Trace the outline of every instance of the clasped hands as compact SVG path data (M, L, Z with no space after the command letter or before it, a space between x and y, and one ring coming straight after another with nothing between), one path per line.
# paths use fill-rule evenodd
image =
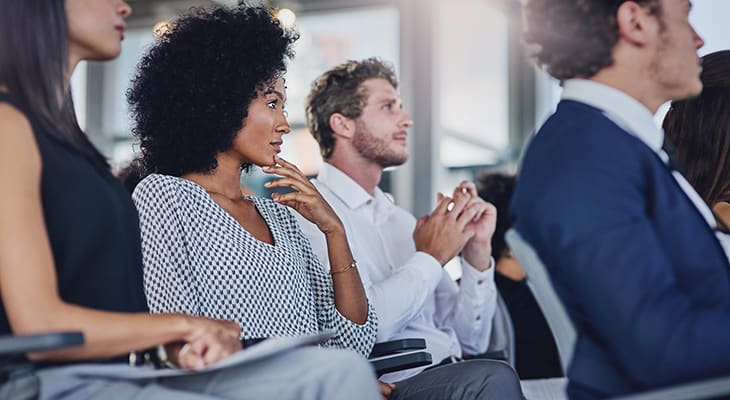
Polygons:
M490 267L491 253L491 239L496 227L497 212L495 207L478 196L476 188L472 182L463 181L455 188L451 197L438 193L437 198L438 203L433 212L418 219L413 235L417 250L425 252L433 256L443 265L461 252L466 261L479 271L484 271Z

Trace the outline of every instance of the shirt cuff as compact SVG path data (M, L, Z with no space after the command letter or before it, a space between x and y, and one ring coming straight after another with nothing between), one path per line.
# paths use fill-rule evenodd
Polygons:
M462 257L461 261L462 269L461 286L467 293L482 297L486 295L485 289L495 290L494 276L495 266L495 260L490 256L490 268L484 271L479 271L475 268L467 261Z
M429 254L418 250L411 258L407 264L408 265L413 265L418 266L419 274L429 286L435 290L440 282L444 272L443 268L439 261Z

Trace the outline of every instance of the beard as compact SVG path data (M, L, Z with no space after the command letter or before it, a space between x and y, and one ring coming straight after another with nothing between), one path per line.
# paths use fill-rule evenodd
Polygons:
M657 83L665 93L665 97L669 100L681 100L699 95L702 90L702 83L700 79L701 69L696 66L696 50L694 57L690 56L690 50L687 48L681 49L676 46L676 39L671 37L667 31L666 26L662 26L661 37L661 42L649 66L650 74L655 77ZM677 55L678 51L688 54L680 60Z
M391 148L391 142L384 138L373 135L370 130L366 127L364 122L358 120L356 123L356 130L353 136L353 146L358 153L364 158L373 162L383 168L402 165L408 160L408 153L405 151L398 151Z

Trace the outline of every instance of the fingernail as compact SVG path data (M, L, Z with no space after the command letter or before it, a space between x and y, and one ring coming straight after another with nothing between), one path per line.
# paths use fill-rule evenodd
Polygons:
M267 187L271 185L273 183L270 181L268 181L264 183L264 186Z
M264 166L263 165L262 170L266 171L272 168L270 167L272 166Z

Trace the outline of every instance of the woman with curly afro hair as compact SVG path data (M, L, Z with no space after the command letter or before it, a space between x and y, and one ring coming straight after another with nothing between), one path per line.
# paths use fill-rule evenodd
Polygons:
M340 219L296 166L278 157L284 136L290 132L285 110L286 92L283 76L296 34L283 29L267 8L245 7L200 9L176 20L142 59L128 96L135 122L133 130L140 143L144 166L150 175L140 182L133 195L140 214L143 246L145 287L152 312L177 312L222 319L233 319L241 325L243 339L335 332L325 346L351 349L368 356L374 343L377 327L374 311L368 303ZM241 171L255 165L282 178L267 185L293 189L288 194L274 194L272 199L246 195L240 184ZM327 237L332 271L324 270L288 208L293 208L318 226Z

